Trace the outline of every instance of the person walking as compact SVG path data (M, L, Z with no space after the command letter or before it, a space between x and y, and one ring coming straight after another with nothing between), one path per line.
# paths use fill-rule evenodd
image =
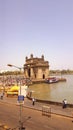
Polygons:
M65 98L63 101L63 109L67 107L67 100Z
M33 107L35 104L35 100L36 99L32 98L32 103Z
M0 97L0 99L3 99L4 94L5 93L1 92Z

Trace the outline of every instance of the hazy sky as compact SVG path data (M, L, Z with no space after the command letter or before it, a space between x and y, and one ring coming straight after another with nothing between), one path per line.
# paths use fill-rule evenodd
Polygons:
M30 57L31 52L34 56L35 57L41 57L42 54L44 54L45 60L49 61L50 67L50 69L73 69L73 21L73 0L0 0L0 71L3 70L8 70L12 69L8 67L7 66L8 63L13 64L17 66L22 67L25 62L25 58L26 56Z

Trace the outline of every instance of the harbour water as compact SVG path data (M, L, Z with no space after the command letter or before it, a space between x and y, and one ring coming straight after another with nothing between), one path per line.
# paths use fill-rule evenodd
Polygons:
M32 90L32 96L36 98L37 99L46 100L51 101L62 102L64 98L65 99L66 99L68 103L73 104L73 75L63 75L63 78L66 78L67 81L65 82L60 82L51 84L43 83L38 84L34 84L31 86L30 87L31 92Z

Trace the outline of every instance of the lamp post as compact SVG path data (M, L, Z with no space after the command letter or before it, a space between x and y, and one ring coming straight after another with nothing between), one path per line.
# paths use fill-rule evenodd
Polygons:
M19 130L22 130L23 125L21 117L22 117L22 105L20 101L20 108L19 119L19 123L20 125ZM20 70L20 75L21 73L21 69L23 69L19 67L11 64L9 64L6 66L13 67L14 67ZM21 96L21 78L20 80L20 96ZM18 98L19 98L19 97L18 96ZM21 97L20 97L20 98L21 98Z
M12 67L14 67L20 70L20 73L22 68L11 64L7 64L7 66Z

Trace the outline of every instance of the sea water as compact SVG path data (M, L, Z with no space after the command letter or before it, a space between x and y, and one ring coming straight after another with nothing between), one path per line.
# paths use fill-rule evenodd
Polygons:
M66 99L68 103L69 103L73 104L73 75L63 75L63 78L66 78L66 82L64 81L65 82L60 82L51 84L43 83L37 84L33 84L33 85L29 87L32 92L32 96L36 98L37 99L46 100L51 101L62 102L64 98L65 99Z

